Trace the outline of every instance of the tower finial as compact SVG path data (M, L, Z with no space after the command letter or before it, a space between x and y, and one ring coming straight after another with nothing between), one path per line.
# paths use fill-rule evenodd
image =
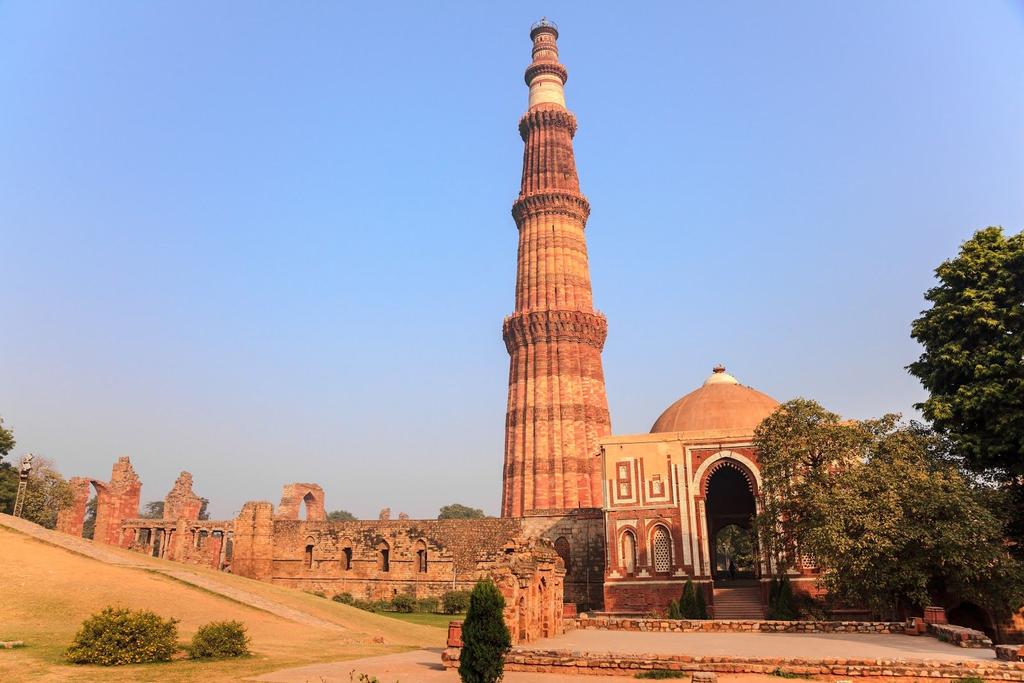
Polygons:
M544 17L531 26L530 37L533 42L532 61L525 74L526 83L530 87L529 108L532 109L540 105L553 105L565 109L564 84L567 79L567 70L559 61L557 39L559 34L556 24Z

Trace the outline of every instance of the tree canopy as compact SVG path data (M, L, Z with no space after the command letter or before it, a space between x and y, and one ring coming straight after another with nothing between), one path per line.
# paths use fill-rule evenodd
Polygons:
M73 493L70 486L55 468L53 462L45 458L36 456L33 468L28 478L22 515L26 519L51 529L55 527L59 510L70 505L73 499Z
M902 425L895 414L868 421L843 421L814 402L801 399L784 404L755 430L762 470L762 512L757 519L760 537L779 567L803 557L816 563L831 597L843 603L869 606L888 619L943 596L953 596L979 604L1000 615L1024 602L1024 574L1021 567L1005 550L1005 519L995 512L991 489L985 489L957 468L948 439L918 424Z
M907 369L922 382L930 397L917 406L937 430L951 437L957 454L971 471L1001 483L1013 497L1009 504L1016 510L1012 535L1024 543L1024 232L1007 237L999 227L990 227L977 232L961 246L958 256L942 263L935 271L939 283L924 294L932 305L912 324L912 336L924 347L920 358Z
M144 519L162 519L164 510L165 502L161 500L162 501L151 501L144 504L140 517Z
M483 510L466 506L458 503L454 503L440 508L438 519L474 519L485 518L486 516Z
M354 514L346 510L335 510L327 513L327 520L332 521L354 521L357 519Z

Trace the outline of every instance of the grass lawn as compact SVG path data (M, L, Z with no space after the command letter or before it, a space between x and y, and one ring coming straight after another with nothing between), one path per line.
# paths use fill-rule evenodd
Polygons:
M410 623L436 627L446 629L451 621L465 619L465 614L457 614L453 615L429 613L419 613L381 612L382 615L388 617Z
M390 653L418 647L438 647L444 645L444 634L440 630L362 611L302 592L200 568L146 558L134 553L146 565L158 563L205 575L228 586L242 588L339 625L341 630L303 625L142 568L116 566L85 557L0 526L0 640L24 640L27 647L0 651L0 681L44 680L49 681L231 681L287 667ZM179 640L185 644L200 625L216 620L239 620L245 624L252 639L253 657L231 660L194 662L187 660L110 668L66 664L62 655L84 618L109 605L149 609L165 617L179 618Z

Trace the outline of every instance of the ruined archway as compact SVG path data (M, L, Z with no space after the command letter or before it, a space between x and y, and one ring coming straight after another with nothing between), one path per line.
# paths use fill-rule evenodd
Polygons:
M975 604L966 601L947 611L947 620L951 624L984 632L993 643L998 643L998 633L993 620L987 611Z

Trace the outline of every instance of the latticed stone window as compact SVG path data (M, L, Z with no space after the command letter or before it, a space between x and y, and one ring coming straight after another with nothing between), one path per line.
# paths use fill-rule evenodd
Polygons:
M668 531L663 526L658 526L654 531L652 540L654 561L654 567L656 572L669 572L671 565L671 543Z

